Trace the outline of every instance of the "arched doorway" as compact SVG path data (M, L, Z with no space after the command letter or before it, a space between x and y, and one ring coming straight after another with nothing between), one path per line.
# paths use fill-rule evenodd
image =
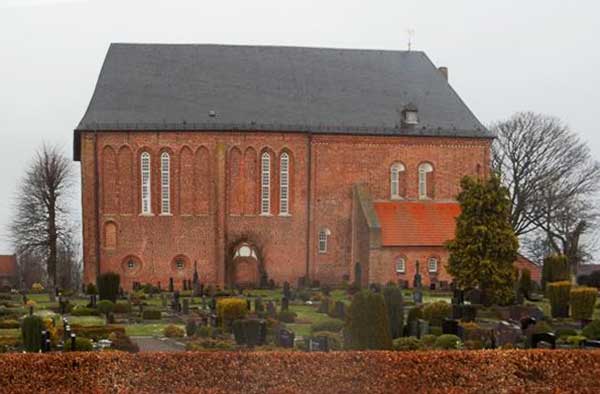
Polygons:
M246 287L257 287L260 281L260 271L258 254L255 246L247 242L242 242L234 248L229 275L230 283L235 286Z

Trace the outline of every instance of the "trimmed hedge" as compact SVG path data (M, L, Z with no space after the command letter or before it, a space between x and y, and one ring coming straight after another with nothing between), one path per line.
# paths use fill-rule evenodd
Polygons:
M222 326L229 331L234 320L242 319L246 316L247 312L247 301L241 298L230 297L228 298L222 298L217 301L217 314L221 322Z
M439 393L558 392L597 392L600 352L572 350L510 350L506 351L398 352L334 352L330 353L280 352L217 352L143 353L135 355L117 352L26 354L0 354L0 381L11 382L3 388L12 393L65 393L84 388L85 392L202 393L329 393L336 394L347 393L434 392Z
M162 314L160 310L157 310L150 309L146 310L143 310L142 315L142 319L145 320L159 320L162 318Z
M344 326L344 321L337 319L328 319L330 320L325 320L311 325L311 332L321 332L325 331L328 332L337 333L341 331Z
M100 300L108 300L113 302L116 302L119 293L120 283L120 278L119 274L112 272L107 272L102 274L97 277L97 286Z
M547 289L548 296L551 306L551 311L552 317L557 318L564 318L569 316L569 306L571 287L571 283L568 281L563 281L557 282L548 283L546 287Z
M594 308L598 295L598 290L593 287L579 287L571 290L570 295L571 314L573 319L584 320L588 320L592 318Z
M358 350L380 350L392 348L392 339L389 330L389 324L388 317L383 296L372 292L368 290L363 290L354 295L347 318L347 326L350 339L350 348Z
M431 325L436 326L441 326L445 318L451 317L452 311L452 306L444 301L437 301L437 302L425 304L423 311L423 318L428 321Z

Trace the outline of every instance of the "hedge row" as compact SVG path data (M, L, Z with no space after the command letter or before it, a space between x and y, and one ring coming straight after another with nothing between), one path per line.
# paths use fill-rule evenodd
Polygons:
M0 355L0 392L23 393L119 392L134 393L324 393L366 393L427 392L431 393L564 392L597 392L600 379L597 372L600 368L600 352L572 350L514 350L508 351L352 352L313 353L293 352L223 352L147 353L134 355L117 352L53 354L12 354Z

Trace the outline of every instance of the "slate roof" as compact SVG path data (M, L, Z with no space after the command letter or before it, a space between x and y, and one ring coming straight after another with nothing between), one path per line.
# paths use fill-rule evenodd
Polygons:
M375 202L374 206L381 226L381 246L443 246L445 242L454 238L456 224L455 219L460 213L460 204L453 202L439 202L388 201L384 202Z
M492 138L492 134L481 124L426 55L419 51L391 51L269 46L242 46L190 44L112 44L108 50L90 105L75 131L76 143L79 131L148 130L159 131L200 130L228 130L278 131L347 134L453 136ZM399 113L410 103L418 108L419 124L414 127L402 127Z

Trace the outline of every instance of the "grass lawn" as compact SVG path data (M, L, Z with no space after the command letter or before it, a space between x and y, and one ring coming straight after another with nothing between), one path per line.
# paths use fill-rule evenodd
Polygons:
M310 336L311 326L313 324L333 319L326 314L317 312L317 307L306 305L290 305L290 310L297 314L296 323L290 324L286 324L286 326L299 336Z
M144 323L140 324L133 324L125 326L126 330L126 334L130 336L162 336L164 328L171 324L167 323ZM184 329L185 329L185 325L176 325Z
M10 337L12 338L20 336L21 330L17 328L15 329L0 329L0 337Z
M105 318L101 316L68 316L68 320L71 325L93 326L100 325L105 325L106 323Z

